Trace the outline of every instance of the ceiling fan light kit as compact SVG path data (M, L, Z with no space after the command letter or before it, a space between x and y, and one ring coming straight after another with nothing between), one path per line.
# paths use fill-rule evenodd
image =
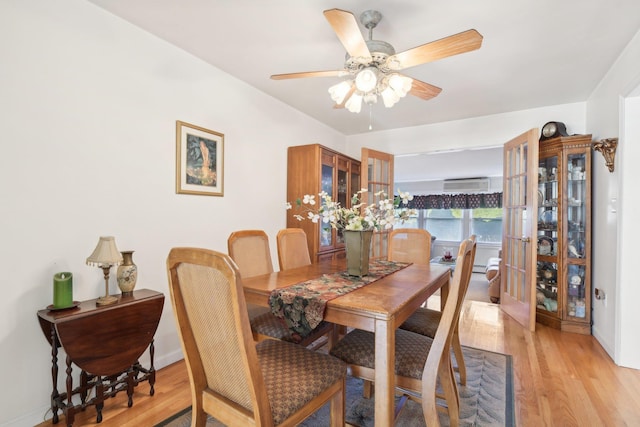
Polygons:
M318 71L271 75L274 80L310 77L341 77L348 76L348 79L330 87L328 91L332 99L336 104L334 108L346 108L349 112L360 113L363 102L370 105L377 103L378 96L382 97L385 107L390 108L408 94L427 100L436 96L441 92L440 88L398 73L403 69L455 55L479 49L482 42L482 36L475 30L470 30L422 45L396 54L394 47L385 41L372 39L372 32L382 18L382 14L374 10L365 11L360 16L360 23L369 30L369 40L364 39L354 16L351 12L338 9L329 9L323 13L347 52L343 70Z

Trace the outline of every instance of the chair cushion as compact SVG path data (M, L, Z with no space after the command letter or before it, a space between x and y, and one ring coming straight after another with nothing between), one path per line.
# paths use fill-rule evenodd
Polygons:
M283 324L281 320L274 315L269 311L259 315L250 320L252 332L258 334L274 338L284 340L290 339L291 334L288 328Z
M299 343L306 345L313 341L330 332L330 323L323 321L313 330L309 336L301 340L294 338L289 328L283 322L283 320L278 318L269 311L257 316L250 321L252 333L261 335L290 342Z
M396 375L418 379L422 378L425 363L433 341L431 338L402 329L397 329L395 339L395 371ZM350 364L375 369L375 338L374 333L357 329L350 332L331 349L330 354Z
M274 424L278 425L335 382L346 377L346 364L340 360L326 354L311 351L299 345L277 340L265 340L257 343L256 348L272 411Z
M417 333L432 338L434 338L441 318L442 312L422 307L416 310L400 327L402 329Z

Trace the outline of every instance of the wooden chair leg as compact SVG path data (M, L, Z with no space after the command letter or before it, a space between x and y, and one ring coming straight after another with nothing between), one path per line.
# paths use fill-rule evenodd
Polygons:
M373 391L373 382L366 380L364 380L363 385L363 397L368 399L372 397Z
M452 345L457 364L460 380L460 385L466 385L466 369L458 332L457 327L454 331Z
M459 405L457 392L456 388L455 379L451 374L452 370L451 364L442 364L441 362L439 369L440 382L444 393L448 409L448 413L451 427L455 427L459 426Z

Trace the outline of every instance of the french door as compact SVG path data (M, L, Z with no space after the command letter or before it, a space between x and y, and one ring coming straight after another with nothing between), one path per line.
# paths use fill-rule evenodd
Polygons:
M377 202L381 199L388 198L393 198L394 192L393 182L394 166L394 156L391 154L373 150L366 148L361 148L361 168L367 168L361 174L361 187L368 190L363 197L362 201L369 205ZM386 258L387 254L388 236L390 230L383 230L374 232L372 239L370 259L375 259ZM386 195L376 197L375 194L382 190Z
M531 130L511 140L504 145L503 201L503 219L501 305L503 310L530 331L535 330L535 304L536 240L532 238L537 235L537 210L535 204L537 190L538 142L538 129Z

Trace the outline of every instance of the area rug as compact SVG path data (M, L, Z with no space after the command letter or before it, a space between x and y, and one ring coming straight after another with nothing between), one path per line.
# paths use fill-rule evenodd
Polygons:
M510 427L515 426L512 359L510 355L490 352L463 346L463 350L467 369L467 386L459 386L460 398L460 426L501 426ZM346 421L354 426L367 427L374 427L374 400L362 398L362 381L348 376L347 380L346 411ZM396 426L411 427L425 426L421 405L409 399L396 420ZM154 427L184 427L191 425L191 408L186 408ZM328 403L300 425L306 427L328 427L329 409ZM224 425L213 418L209 417L206 427L223 427ZM440 421L443 426L449 426L449 420L446 414L440 414Z

